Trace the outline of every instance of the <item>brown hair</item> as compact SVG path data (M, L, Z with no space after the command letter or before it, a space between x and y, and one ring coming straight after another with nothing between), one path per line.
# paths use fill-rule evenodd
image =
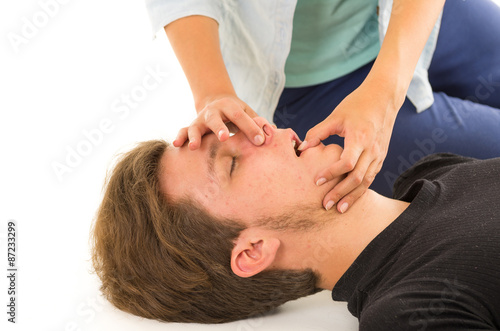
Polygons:
M103 199L97 213L92 233L92 260L95 271L102 281L101 291L108 300L118 308L138 316L165 321L182 322L215 323L237 320L266 312L288 301L317 292L317 276L310 270L301 271L283 270L265 271L249 278L240 278L233 273L230 267L230 256L235 240L244 227L241 223L233 220L216 219L187 199L173 203L159 188L160 160L168 145L163 139L139 143L135 148L121 156L111 174L107 175Z

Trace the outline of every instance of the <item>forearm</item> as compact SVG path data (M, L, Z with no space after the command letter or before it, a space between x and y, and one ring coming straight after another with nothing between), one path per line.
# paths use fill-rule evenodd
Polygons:
M193 96L197 113L201 111L210 96L217 95L230 94L234 95L235 93L224 63L220 49L218 30L218 24L214 19L204 16L189 16L177 20L167 25L165 30L174 51L188 80Z
M371 82L376 86L383 86L385 92L380 96L386 98L394 103L394 111L398 111L404 100L415 69L423 49L444 5L445 0L394 0L392 11L388 28L378 56L366 80Z

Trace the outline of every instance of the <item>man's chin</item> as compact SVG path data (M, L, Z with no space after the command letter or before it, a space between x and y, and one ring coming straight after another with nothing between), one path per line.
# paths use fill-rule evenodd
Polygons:
M310 165L316 169L318 166L326 168L325 169L340 160L340 157L344 149L340 146L335 144L325 145L321 144L307 149L301 153L300 158L306 161L311 163Z

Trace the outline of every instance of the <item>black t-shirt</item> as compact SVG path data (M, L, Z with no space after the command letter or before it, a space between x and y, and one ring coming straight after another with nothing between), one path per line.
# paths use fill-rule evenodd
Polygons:
M411 202L409 207L368 245L337 283L332 292L332 298L337 301L347 301L349 311L359 319L359 330L455 330L500 330L500 159L478 160L447 154L437 154L425 158L399 177L394 186L394 198Z

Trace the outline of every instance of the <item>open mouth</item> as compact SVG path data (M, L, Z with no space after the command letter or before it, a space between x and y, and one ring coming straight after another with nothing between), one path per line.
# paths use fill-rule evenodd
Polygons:
M295 153L297 157L300 157L301 153L302 152L298 150L299 145L300 147L301 141L297 135L293 130L291 130L292 136L291 134L292 141L292 145Z

